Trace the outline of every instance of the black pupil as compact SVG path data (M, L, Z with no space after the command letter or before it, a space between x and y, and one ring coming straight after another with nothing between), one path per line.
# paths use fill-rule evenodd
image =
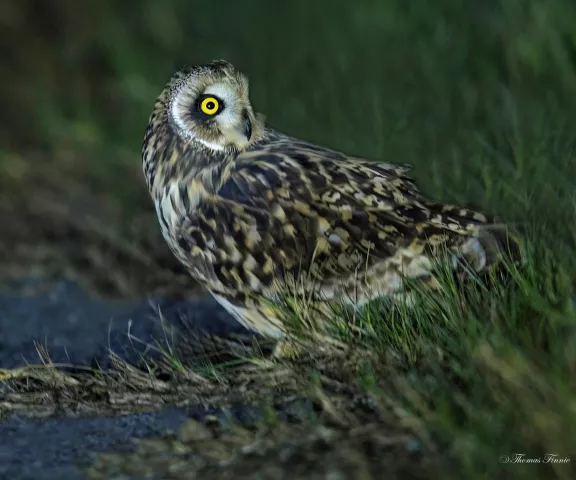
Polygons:
M215 103L212 101L211 101L206 104L207 109L211 110L215 108Z

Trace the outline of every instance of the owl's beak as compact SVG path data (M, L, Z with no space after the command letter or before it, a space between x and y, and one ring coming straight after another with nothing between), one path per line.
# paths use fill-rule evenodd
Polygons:
M250 141L252 134L252 123L249 116L248 112L244 109L243 115L242 132L248 141Z

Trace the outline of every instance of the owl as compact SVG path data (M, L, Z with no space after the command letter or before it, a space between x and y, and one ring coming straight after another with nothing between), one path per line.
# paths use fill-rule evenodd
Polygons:
M155 207L162 234L174 255L235 319L247 328L263 336L278 340L280 345L290 335L275 305L285 287L322 305L337 301L360 306L375 297L402 298L408 280L435 288L434 264L442 261L453 270L464 264L474 271L483 273L501 260L507 238L507 229L492 216L460 206L445 204L426 198L407 174L411 167L360 158L294 138L266 126L263 115L256 113L250 101L247 77L230 63L221 60L176 71L157 98L146 129L142 149L143 173ZM322 328L311 320L310 329Z

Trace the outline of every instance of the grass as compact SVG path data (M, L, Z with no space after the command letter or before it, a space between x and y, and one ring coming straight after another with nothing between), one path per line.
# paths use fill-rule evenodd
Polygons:
M0 258L5 273L28 271L31 257L42 276L75 278L103 295L136 296L155 291L165 295L196 291L164 247L140 172L139 149L144 127L154 99L173 70L182 64L225 57L250 75L253 104L275 128L358 155L411 165L422 190L440 200L469 204L494 213L526 230L527 265L509 272L510 281L468 285L464 290L445 279L446 293L435 297L422 295L417 310L376 304L354 318L363 334L339 330L339 339L368 354L345 362L322 357L266 369L255 366L238 380L236 367L188 365L167 348L167 368L150 368L156 383L151 387L129 380L141 374L124 367L112 373L116 387L70 372L78 386L37 379L27 389L75 392L69 399L100 398L90 388L152 398L148 406L162 405L161 398L218 403L230 398L249 400L260 387L279 399L304 391L319 377L322 393L313 397L324 413L334 407L352 422L411 433L422 445L423 456L402 467L417 477L426 463L440 478L574 478L574 463L503 464L498 459L516 452L543 459L548 452L569 458L576 443L576 331L575 327L576 233L575 157L576 107L576 7L570 0L512 0L469 3L463 0L355 2L297 0L283 4L259 1L85 2L81 9L73 2L62 0L49 3L25 1L6 9L0 25L18 41L0 66L6 84L0 110L2 148L0 152L0 216L3 226ZM370 478L360 465L376 465L376 454L346 446L343 435L331 451L360 456L356 478ZM349 400L359 395L376 405L368 416L351 407ZM316 463L329 462L328 452L310 447ZM389 459L388 467L411 457L405 452ZM10 379L13 396L27 382ZM268 451L281 451L281 434ZM249 471L250 460L241 455L237 461ZM338 431L350 432L348 423Z

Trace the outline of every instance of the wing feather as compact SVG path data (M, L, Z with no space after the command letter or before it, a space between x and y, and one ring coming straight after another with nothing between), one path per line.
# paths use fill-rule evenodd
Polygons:
M420 193L413 180L406 175L410 167L375 163L291 139L284 138L240 155L233 170L216 195L202 203L197 213L189 217L182 227L182 237L196 247L197 256L190 255L191 268L200 271L213 290L226 294L249 289L254 295L269 290L274 278L313 267L308 273L321 282L350 277L362 265L370 265L391 257L398 251L417 244L423 250L445 245L450 247L474 234L479 224L491 221L487 216L473 211L428 200Z

